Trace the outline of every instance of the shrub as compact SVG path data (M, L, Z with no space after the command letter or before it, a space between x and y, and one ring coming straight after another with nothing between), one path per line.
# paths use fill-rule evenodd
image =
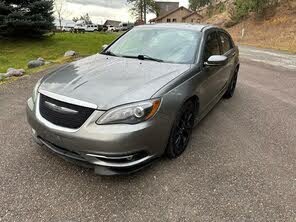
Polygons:
M15 37L40 37L45 34L51 31L54 27L53 23L54 19L52 15L53 13L53 0L0 0L0 36Z
M211 4L210 4L207 9L207 16L210 18L214 15L215 7Z
M231 20L235 21L233 22L238 22L243 19L246 18L251 10L251 6L250 2L254 0L236 0L234 4L234 10L233 8L230 14L231 16Z
M265 11L267 8L276 6L279 0L235 0L234 5L234 10L233 8L230 12L231 19L236 22L238 22L243 19L244 19L248 16L250 12L255 12L258 17L263 16L264 16Z
M219 13L224 13L222 12L226 11L226 7L225 3L221 2L217 5L217 9Z

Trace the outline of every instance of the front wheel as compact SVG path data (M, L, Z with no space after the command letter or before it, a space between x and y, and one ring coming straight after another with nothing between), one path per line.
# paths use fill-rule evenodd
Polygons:
M171 159L179 157L186 149L191 137L192 131L194 125L195 117L195 103L192 101L187 101L183 106L178 113L175 121L171 130L171 133L166 151L166 156Z

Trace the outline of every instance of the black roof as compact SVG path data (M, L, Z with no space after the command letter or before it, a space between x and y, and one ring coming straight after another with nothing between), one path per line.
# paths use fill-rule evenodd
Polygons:
M121 22L120 21L110 20L106 20L104 24L106 27L106 25L119 26L119 25Z

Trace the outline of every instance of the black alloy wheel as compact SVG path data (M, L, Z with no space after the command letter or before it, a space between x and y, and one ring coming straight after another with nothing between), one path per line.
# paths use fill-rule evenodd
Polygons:
M195 118L195 103L192 101L187 101L183 106L177 115L177 117L171 131L171 135L170 136L168 146L166 152L166 156L172 159L176 158L182 154L185 151L190 140L194 124Z

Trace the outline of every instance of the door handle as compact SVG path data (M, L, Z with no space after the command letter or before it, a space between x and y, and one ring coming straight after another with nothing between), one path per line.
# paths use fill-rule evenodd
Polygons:
M230 55L230 58L232 58L236 56L236 53L234 53Z

